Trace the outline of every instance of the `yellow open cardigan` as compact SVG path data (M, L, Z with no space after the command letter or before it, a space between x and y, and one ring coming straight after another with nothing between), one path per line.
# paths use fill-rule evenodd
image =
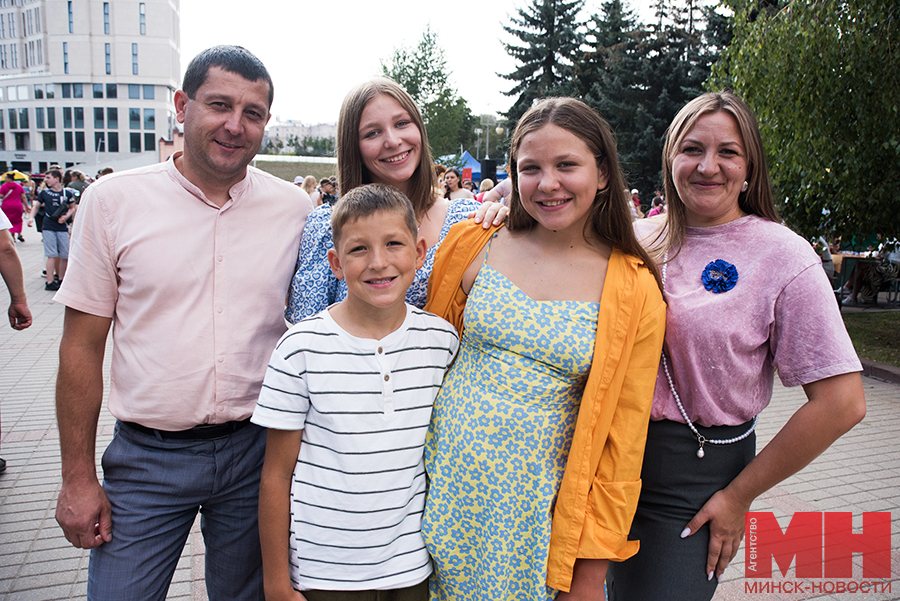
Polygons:
M637 553L640 543L627 539L639 497L641 468L650 412L665 328L665 305L654 277L640 260L614 249L610 257L600 305L592 365L582 400L567 464L554 510L548 562L547 586L569 592L576 558L596 558L622 561ZM449 320L462 335L464 310L467 296L461 287L462 275L498 228L486 229L468 220L452 227L438 251L429 283L427 310Z

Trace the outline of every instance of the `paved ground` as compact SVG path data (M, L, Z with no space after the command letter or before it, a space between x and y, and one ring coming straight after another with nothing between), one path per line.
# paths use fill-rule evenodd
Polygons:
M55 501L60 481L58 444L53 403L58 344L62 328L62 307L51 301L53 293L44 291L40 276L43 260L38 234L25 230L27 242L19 246L24 265L29 302L35 317L35 325L22 333L0 326L0 386L3 390L0 455L8 461L8 470L0 476L0 601L85 599L88 553L70 547L54 520ZM892 511L892 547L894 551L890 592L871 594L825 594L820 590L799 594L747 592L745 580L742 549L727 573L716 600L845 599L883 600L900 598L900 450L900 387L865 377L868 412L866 420L801 473L789 479L756 501L753 511L773 511L784 528L795 511L852 511L858 528L861 514L868 511ZM203 546L196 525L177 570L168 599L185 601L206 599L203 583ZM783 389L777 383L772 405L760 416L759 447L767 442L804 400L802 389ZM111 437L113 420L105 409L101 414L98 456ZM861 580L861 565L855 565L854 578Z

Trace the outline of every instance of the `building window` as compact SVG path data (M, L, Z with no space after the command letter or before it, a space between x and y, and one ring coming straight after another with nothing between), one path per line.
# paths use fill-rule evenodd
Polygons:
M140 86L137 84L128 84L128 99L140 99Z
M117 84L113 83L107 83L106 86L106 98L111 99L117 98Z
M56 129L55 111L55 107L47 107L46 112L47 110L47 127L51 129Z
M71 84L66 83L62 84L61 83L62 97L62 98L66 99L71 98Z
M0 133L0 150L6 150L5 139L5 135L4 133ZM2 163L5 165L5 161Z
M83 107L74 107L73 113L74 115L74 129L84 129L84 111Z
M94 113L94 129L98 130L102 130L104 127L104 109L101 107L94 107L93 111Z
M111 43L105 43L105 71L107 75L111 74Z
M40 33L41 31L40 13L40 9L41 8L37 7L33 9L34 14L35 30L36 33Z
M64 147L65 151L70 152L74 152L73 132L69 131L63 131L64 139Z
M21 151L25 151L30 150L29 137L29 132L17 132L13 134L15 139L15 150Z
M72 111L71 107L63 107L63 128L67 129L71 129L73 121L72 118Z
M4 69L9 68L7 47L4 43L0 47L0 68ZM2 22L2 19L0 19L0 22Z
M8 109L9 123L9 128L12 130L18 129L18 125L16 109L10 108Z
M104 29L104 34L110 34L110 7L109 2L104 2L103 5Z
M137 153L141 152L141 133L130 133L130 152Z
M83 84L78 83L74 83L72 86L73 98L83 98Z
M43 84L34 84L33 91L34 99L42 99L44 96L44 89Z
M35 107L35 113L36 129L45 129L45 117L44 108L40 107Z
M156 139L155 133L145 133L144 136L144 151L152 151L156 150L155 143L155 137Z
M38 63L43 63L42 48L42 41L43 40L39 39L36 42Z
M106 152L105 136L104 132L95 132L94 141L94 152Z
M3 113L1 109L0 112L0 129L2 129L4 125L3 122Z
M9 101L13 101L17 100L17 90L16 86L9 86L6 88L7 92L7 100Z
M155 109L144 109L144 130L155 130Z
M134 130L139 130L141 127L141 120L140 109L136 108L129 108L129 129Z
M43 150L48 151L53 151L57 150L56 132L41 132L42 139L43 145Z
M139 5L139 17L140 35L146 35L146 12L145 3L141 2Z
M94 83L96 84L92 84L92 88L93 98L103 98L103 84Z
M17 88L17 92L18 100L28 100L28 85L18 85Z
M50 83L49 83L47 84L46 85L46 98L50 99L54 98L55 94L55 88L54 84Z
M68 46L68 43L63 41L63 53L64 71L65 75L69 73Z
M29 113L28 108L19 108L19 125L20 129L28 129L30 125L29 124Z
M138 75L138 43L132 43L132 71L133 75Z
M68 33L74 33L73 7L73 3L71 0L67 2L68 12Z
M15 14L10 12L7 16L8 22L8 26L10 37L13 38L17 37L16 34L16 27Z
M26 27L27 35L31 36L34 32L33 25L32 14L30 8L24 12L23 18L26 23Z
M10 52L11 64L12 68L18 68L18 57L17 53L18 47L18 43L10 44Z
M143 85L143 98L146 100L155 100L155 86L151 85Z
M110 132L107 134L108 140L108 152L119 152L118 132Z
M85 133L82 131L75 131L75 152L85 152Z
M107 129L113 130L118 128L118 113L117 108L107 108Z

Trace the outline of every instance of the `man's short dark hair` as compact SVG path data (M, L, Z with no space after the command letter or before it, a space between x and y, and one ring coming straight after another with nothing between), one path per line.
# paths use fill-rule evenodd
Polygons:
M47 172L47 175L51 175L55 178L61 181L63 176L61 171L56 169L52 169Z
M7 172L5 175L5 179L6 179L10 181L14 181L15 177L15 175L11 172Z
M197 92L205 81L210 68L218 67L228 72L234 73L252 82L263 80L268 84L268 104L270 109L274 96L274 89L271 77L263 63L254 55L243 47L234 45L218 45L205 50L192 59L186 70L182 85L182 89L190 99L194 99Z

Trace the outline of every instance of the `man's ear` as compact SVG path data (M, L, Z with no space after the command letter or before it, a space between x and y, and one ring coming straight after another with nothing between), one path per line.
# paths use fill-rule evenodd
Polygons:
M189 99L186 93L182 90L176 90L174 98L174 103L176 110L176 118L178 122L183 124L185 120L185 108Z
M333 248L328 250L327 254L327 258L329 265L337 279L341 280L344 279L343 269L340 264L340 260L336 251Z

